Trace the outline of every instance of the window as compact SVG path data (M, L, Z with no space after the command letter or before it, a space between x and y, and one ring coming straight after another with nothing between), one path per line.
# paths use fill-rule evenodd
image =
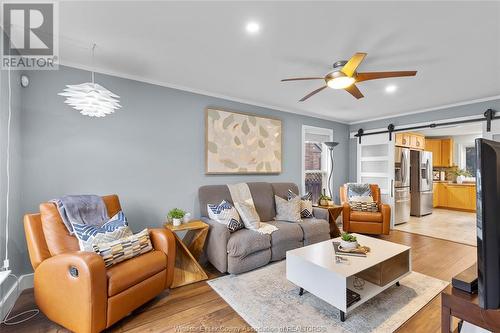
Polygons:
M465 167L464 169L468 171L471 175L475 177L476 173L476 151L475 147L465 147Z
M329 194L328 183L328 178L331 166L328 148L324 144L324 142L333 141L333 131L330 129L307 126L303 126L302 137L302 147L303 163L302 168L303 172L302 179L302 193L311 192L313 203L317 203L320 195L324 190L326 194Z

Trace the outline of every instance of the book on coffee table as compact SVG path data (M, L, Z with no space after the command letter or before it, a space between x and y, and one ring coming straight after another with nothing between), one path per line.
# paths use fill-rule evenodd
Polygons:
M335 252L336 255L356 256L359 257L365 257L367 256L366 253L361 252L347 251L341 249L343 248L339 248L340 244L340 242L335 242L334 240L333 245Z

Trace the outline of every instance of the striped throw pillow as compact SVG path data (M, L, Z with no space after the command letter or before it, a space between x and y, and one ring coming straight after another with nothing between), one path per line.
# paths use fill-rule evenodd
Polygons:
M121 211L116 214L107 222L101 226L81 224L72 224L75 235L79 242L80 251L93 251L93 245L95 244L108 242L128 236L132 235L132 232L128 226L127 220L122 211Z
M304 195L304 196L300 197L301 201L301 217L304 218L310 218L314 217L313 214L312 198L312 194L313 193L309 192ZM294 193L291 189L289 189L287 194L288 200L289 201L293 199L298 196L298 195Z
M123 261L148 252L153 249L149 236L148 229L144 229L144 230L136 234L116 240L111 242L105 243L93 244L93 251L103 257L106 267L116 264Z
M371 202L353 201L349 201L350 208L355 211L378 212L378 206L377 202Z

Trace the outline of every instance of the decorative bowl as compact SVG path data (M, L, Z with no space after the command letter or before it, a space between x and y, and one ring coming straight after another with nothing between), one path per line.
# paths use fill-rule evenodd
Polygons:
M352 250L357 248L358 246L359 245L357 241L351 242L346 241L342 240L340 240L340 247L344 250Z

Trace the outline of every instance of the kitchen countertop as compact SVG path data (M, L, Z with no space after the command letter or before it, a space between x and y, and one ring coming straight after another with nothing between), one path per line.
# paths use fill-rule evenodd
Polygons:
M463 184L454 183L450 181L432 181L435 183L439 183L448 185L457 186L476 186L476 183L461 183Z

